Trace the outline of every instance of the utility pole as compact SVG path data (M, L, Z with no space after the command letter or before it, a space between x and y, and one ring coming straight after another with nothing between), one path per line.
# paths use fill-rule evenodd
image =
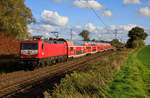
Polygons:
M71 41L72 39L72 34L73 36L72 31L72 27L70 31Z
M115 39L117 39L118 31L119 30L115 29Z
M101 35L101 40L103 40L104 36L103 32Z

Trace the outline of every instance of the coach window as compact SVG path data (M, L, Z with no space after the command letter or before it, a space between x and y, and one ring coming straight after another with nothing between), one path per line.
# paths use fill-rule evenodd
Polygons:
M73 47L72 48L71 46L70 51L73 51Z
M44 44L42 44L42 49L44 49Z
M88 49L88 47L85 48Z

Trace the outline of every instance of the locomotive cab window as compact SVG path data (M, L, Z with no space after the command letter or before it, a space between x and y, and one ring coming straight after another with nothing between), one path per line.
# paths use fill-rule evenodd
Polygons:
M36 43L24 43L21 45L21 49L24 50L37 50L38 48L38 44Z
M44 44L42 44L42 49L44 49Z

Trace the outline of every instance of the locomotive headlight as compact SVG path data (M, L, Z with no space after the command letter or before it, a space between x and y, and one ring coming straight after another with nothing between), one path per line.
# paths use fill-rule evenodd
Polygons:
M27 54L27 51L25 50L21 50L21 54Z
M33 54L37 54L39 52L37 50L33 50L32 53Z
M34 55L38 53L37 50L31 50L29 51L30 55Z

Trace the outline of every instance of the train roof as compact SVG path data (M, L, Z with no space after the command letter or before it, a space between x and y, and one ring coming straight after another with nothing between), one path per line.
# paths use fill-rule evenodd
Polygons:
M111 45L108 43L97 42L89 41L83 41L71 40L65 40L69 43L71 43L75 46L83 46L87 44L90 44L94 46L95 45Z
M25 41L22 42L33 42L44 41L45 43L49 43L60 44L64 44L62 43L66 42L70 45L79 46L84 46L88 44L93 46L100 45L111 45L108 43L97 42L89 41L85 41L73 40L69 40L61 38L58 39L50 38L47 40L39 40Z

